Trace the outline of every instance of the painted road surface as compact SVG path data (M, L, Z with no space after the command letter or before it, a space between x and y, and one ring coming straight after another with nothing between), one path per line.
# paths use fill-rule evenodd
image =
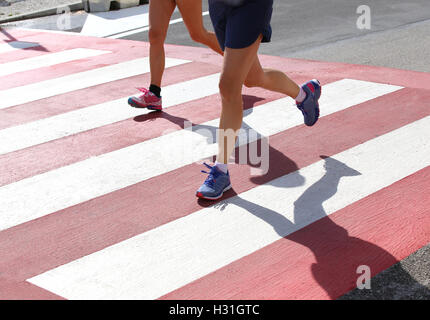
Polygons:
M244 130L238 140L234 162L230 167L233 189L216 202L197 200L194 193L206 177L201 172L203 160L210 161L217 152L215 136L220 114L218 82L223 59L208 49L166 45L167 62L163 82L163 113L129 108L127 98L149 82L148 43L142 42L7 28L0 36L0 230L0 299L336 299L355 288L361 266L369 267L373 276L388 268L430 242L430 102L430 74L417 72L366 66L261 56L263 65L283 70L298 83L317 77L322 84L321 118L313 128L306 127L292 98L257 88L244 88ZM267 146L267 170L257 171L259 165L240 156Z

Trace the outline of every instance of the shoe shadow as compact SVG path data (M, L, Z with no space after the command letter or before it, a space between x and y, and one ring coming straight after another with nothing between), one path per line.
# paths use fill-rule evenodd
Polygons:
M139 122L153 121L157 119L165 119L176 125L182 129L186 129L198 134L202 136L206 139L205 144L210 145L215 144L217 140L217 134L218 126L213 126L202 124L198 124L194 123L187 118L167 112L163 110L162 112L155 111L139 115L133 118L134 121ZM251 114L256 103L265 99L259 97L247 95L243 95L243 102L244 116ZM215 154L213 156L199 160L198 163L202 163L206 161L213 162L215 161ZM243 127L250 128L244 122Z
M170 113L165 110L161 111L163 112L155 111L150 112L140 115L133 118L134 121L139 122L152 121L156 119L165 119L170 121L175 124L184 129L186 124L188 125L190 124L194 126L198 125L194 123L190 120L181 116L177 116L172 113ZM244 115L252 113L252 110L257 102L264 100L264 98L248 95L242 95L243 103ZM214 132L219 128L217 127L199 125L200 126L205 128L210 129Z
M382 248L368 241L349 235L347 230L335 223L325 211L323 204L337 193L341 179L350 179L361 174L338 160L325 156L320 156L324 161L325 174L322 178L307 188L293 204L294 210L294 222L287 219L283 213L277 212L245 199L233 191L229 193L229 198L216 204L221 211L230 205L239 206L273 227L275 232L286 241L292 241L300 244L311 250L315 258L316 262L311 265L311 271L315 280L331 299L336 299L356 287L359 276L356 269L360 266L369 266L373 278L373 271L387 268L398 262L394 256ZM287 175L269 182L269 184L277 188L290 188L301 185L306 180L297 170ZM408 272L400 268L399 272L400 278L426 295L430 294L429 289L423 286L410 276ZM387 293L380 285L369 289L362 289L363 293L362 298L374 299L380 297L382 291L386 297ZM295 169L292 160L289 171ZM264 183L266 179L262 178L260 182Z

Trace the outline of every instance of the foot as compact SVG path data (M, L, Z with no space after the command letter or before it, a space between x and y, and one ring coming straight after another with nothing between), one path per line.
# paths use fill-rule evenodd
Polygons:
M128 104L133 107L138 108L148 108L146 109L161 111L162 109L162 98L157 96L146 88L138 88L138 89L141 93L128 99Z
M199 189L197 190L196 195L197 197L209 200L215 200L220 199L223 195L223 193L231 188L230 177L228 172L224 173L215 167L204 163L205 166L210 169L210 172L202 171L203 173L207 173L208 177Z
M313 126L317 121L320 113L318 100L319 100L321 93L321 86L318 80L314 79L307 82L302 85L302 89L306 92L306 97L304 101L300 103L297 103L297 107L301 110L304 117L304 121L305 125L309 126Z

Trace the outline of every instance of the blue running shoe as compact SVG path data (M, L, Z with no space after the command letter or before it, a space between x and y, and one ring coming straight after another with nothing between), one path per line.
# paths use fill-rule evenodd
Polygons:
M321 95L321 86L319 80L314 79L307 82L302 85L302 89L306 92L306 96L305 100L301 103L297 103L298 110L301 110L304 117L304 121L305 125L309 126L313 126L317 121L320 113L319 109L319 105L318 101Z
M202 172L208 174L207 178L201 187L197 190L196 195L197 197L209 200L216 200L222 197L224 192L231 188L230 177L228 171L226 174L219 170L215 166L211 166L205 163L203 164L210 169L210 173L202 170Z

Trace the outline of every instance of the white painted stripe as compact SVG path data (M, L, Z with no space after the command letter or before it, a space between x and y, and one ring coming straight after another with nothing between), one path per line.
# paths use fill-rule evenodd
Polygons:
M88 159L7 185L0 187L0 230L17 225L134 184L139 182L176 169L201 159L209 157L217 153L217 145L204 135L203 129L216 129L220 120L216 119L194 127L192 131L188 129L177 131L118 150ZM320 99L323 116L350 107L355 103L364 102L385 94L398 90L402 87L353 80L343 80L324 86L324 97ZM303 119L300 112L293 106L291 98L283 98L247 111L244 121L256 131L266 136L272 135L303 123ZM348 92L348 100L338 92ZM244 142L244 138L237 141Z
M123 38L127 36L142 32L145 32L149 30L149 26L145 26L143 27L131 30L117 34L109 35L111 36L106 36L106 38L110 38L114 39ZM170 25L178 23L183 22L183 18L179 18L177 19L171 20L169 23ZM206 11L202 13L202 17L203 16L209 15L209 11Z
M113 11L92 13L88 14L81 32L82 35L101 37L123 32L131 29L138 28L149 25L149 4L140 6L122 9Z
M121 33L108 36L105 38L117 39L124 38L131 35L139 33L148 31L149 30L149 26L145 26L140 28L128 31ZM181 21L176 21L179 22Z
M335 212L425 167L430 165L430 135L427 129L430 125L430 116L340 153L326 161L320 161L305 168L252 189L222 203L199 211L89 255L30 279L32 283L68 299L155 299L187 284L256 251L311 223Z
M129 107L127 103L127 97L116 100L76 110L55 116L9 128L0 131L0 154L3 154L75 134L150 112L146 109L137 109ZM170 107L218 93L218 89L219 73L215 74L168 86L163 88L163 109Z
M88 58L108 53L111 53L111 51L106 51L82 48L77 48L75 49L67 50L59 52L54 53L50 53L35 57L20 60L7 63L0 64L0 77L20 72L22 72L55 65L72 61L82 59Z
M17 50L30 48L40 46L40 44L38 43L29 42L17 41L11 41L11 42L0 44L0 54L2 53L11 52Z
M13 106L38 100L97 85L138 75L149 72L149 57L133 60L112 65L91 70L72 74L58 78L48 80L0 91L0 109L7 108ZM166 58L166 68L171 67L191 62L186 60Z

